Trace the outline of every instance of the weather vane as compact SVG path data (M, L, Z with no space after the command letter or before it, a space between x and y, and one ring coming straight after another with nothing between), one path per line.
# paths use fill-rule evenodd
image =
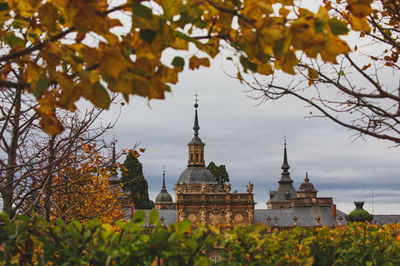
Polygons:
M166 165L162 165L163 170L163 174L165 174L166 173L165 166Z
M198 96L196 91L195 98L195 104L199 103L198 102Z

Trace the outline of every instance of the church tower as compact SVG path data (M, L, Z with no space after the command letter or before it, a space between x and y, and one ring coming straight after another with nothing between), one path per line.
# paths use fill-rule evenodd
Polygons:
M202 186L207 185L209 189L213 189L215 187L216 191L219 189L218 184L215 178L211 172L205 167L204 153L204 149L205 143L203 143L199 136L199 128L198 110L199 104L198 106L197 94L194 106L195 107L194 122L193 131L194 129L194 135L192 139L188 144L188 161L187 168L182 172L176 185L175 190L179 188L186 193L195 192L199 192Z
M215 225L224 224L228 226L235 224L253 224L254 220L254 213L253 184L249 183L247 193L230 193L230 184L225 184L222 190L216 179L210 171L205 167L204 150L205 145L199 137L198 101L196 96L194 118L194 135L192 139L188 144L188 162L187 167L180 176L175 187L177 221L189 220L194 224L198 223Z
M282 167L281 165L282 172L280 180L278 181L279 185L277 191L270 191L270 199L267 203L267 209L291 209L291 199L298 197L296 191L293 185L293 180L291 179L289 170L290 168L287 157L286 138L284 144L284 157Z
M199 129L200 129L198 121L198 110L197 112L198 105L198 101L196 96L196 101L194 106L195 108L195 114L193 130L194 130L194 136L191 141L188 145L189 150L188 167L205 167L204 154L204 148L205 144L202 141L199 136Z

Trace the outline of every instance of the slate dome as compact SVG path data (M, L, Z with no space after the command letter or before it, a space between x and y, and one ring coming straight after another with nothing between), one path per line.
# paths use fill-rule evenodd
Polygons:
M165 191L161 191L157 196L155 200L156 203L171 203L173 202L172 199L171 195L167 192Z
M202 183L211 184L217 184L217 182L215 178L211 172L206 168L202 167L187 167L182 173L179 178L177 184L204 184Z

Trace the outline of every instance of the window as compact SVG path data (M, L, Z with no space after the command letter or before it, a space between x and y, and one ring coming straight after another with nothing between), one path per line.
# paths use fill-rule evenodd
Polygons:
M196 151L195 156L196 163L197 162L199 162L199 155Z
M205 161L204 160L203 156L203 152L199 153L201 154L200 158L201 156L201 162Z
M193 153L190 153L190 161L193 162Z

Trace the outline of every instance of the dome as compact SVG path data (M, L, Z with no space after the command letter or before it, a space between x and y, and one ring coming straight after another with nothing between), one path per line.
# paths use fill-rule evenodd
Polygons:
M161 191L157 196L155 202L158 203L171 203L173 202L172 199L171 195L167 192Z
M177 184L201 184L205 183L210 184L217 184L216 180L212 173L207 169L203 167L187 167L182 173L179 178Z
M296 192L318 192L314 187L312 183L310 181L309 183L308 173L306 173L306 179L305 177L304 181L300 186L299 190Z

